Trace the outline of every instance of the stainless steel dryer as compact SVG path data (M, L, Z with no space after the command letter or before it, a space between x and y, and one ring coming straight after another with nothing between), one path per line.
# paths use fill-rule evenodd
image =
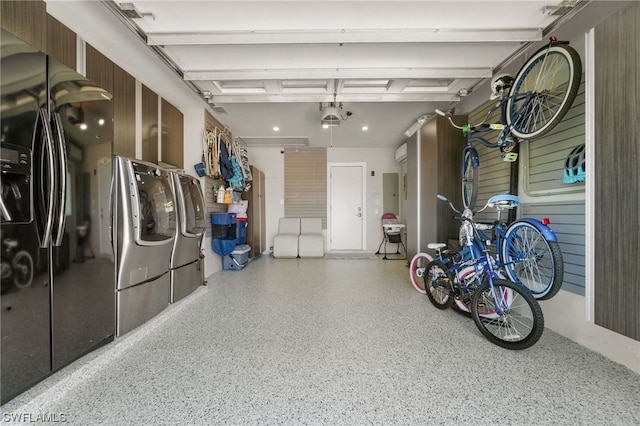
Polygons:
M176 231L176 205L168 172L153 164L127 158L115 156L112 200L113 239L117 276L117 322L117 335L121 335L146 322L168 306L170 297L170 262Z
M177 202L177 221L178 227L171 257L171 303L175 302L190 294L202 283L202 273L203 263L200 257L200 247L206 224L205 219L204 202L199 180L189 175L175 172L171 172L174 196Z

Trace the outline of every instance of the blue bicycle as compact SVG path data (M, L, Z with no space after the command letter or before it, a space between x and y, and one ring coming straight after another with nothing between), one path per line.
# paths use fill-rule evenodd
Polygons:
M478 213L489 207L497 210L497 219L491 223L475 223L478 237L495 247L498 268L505 271L509 279L528 289L536 299L544 300L552 298L560 289L563 281L564 265L562 255L557 238L553 230L548 226L550 222L547 217L540 220L532 218L520 218L508 224L500 218L502 211L515 208L519 203L519 197L508 194L500 194L490 198L485 206Z
M431 303L439 309L448 309L455 301L461 309L470 312L475 324L483 335L493 343L507 349L518 350L528 348L538 341L544 329L544 319L542 310L535 298L524 288L510 281L503 279L497 269L495 260L479 235L473 219L473 213L467 208L462 213L449 204L460 215L457 219L461 220L460 235L462 250L456 253L446 250L446 243L429 243L429 248L437 251L437 257L427 265L423 275L426 293ZM439 199L448 201L445 197L438 195Z
M479 156L473 144L480 143L489 148L501 148L504 161L514 161L518 158L514 150L521 139L526 140L542 136L552 130L564 117L570 108L576 96L581 81L582 67L579 55L566 41L559 41L552 36L548 45L537 51L521 68L515 78L505 74L496 75L491 81L492 99L499 99L496 108L500 108L500 123L489 124L484 122L495 109L491 109L481 123L473 125L469 124L459 126L452 121L451 114L436 110L438 114L447 117L453 126L462 130L467 139L467 144L463 150L462 159L462 195L464 208L473 209L477 200ZM499 136L496 142L491 142L478 133L500 130Z
M519 197L508 194L500 194L489 199L482 211L489 207L497 209L497 219L490 223L475 222L477 233L482 242L495 248L496 266L511 280L525 288L537 299L544 300L549 299L556 295L562 286L564 270L563 258L556 235L549 225L549 219L520 218L508 224L500 218L502 211L514 208L519 204ZM409 265L411 282L417 291L424 294L425 290L423 277L428 263L433 260L433 256L425 251L415 254ZM444 197L440 196L443 200L450 201ZM451 208L455 209L451 203Z

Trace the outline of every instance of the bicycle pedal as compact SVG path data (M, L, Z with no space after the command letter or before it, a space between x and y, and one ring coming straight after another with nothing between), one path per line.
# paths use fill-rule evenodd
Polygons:
M518 154L516 153L510 152L512 153L503 153L502 156L502 160L506 162L515 162L517 159L518 158Z

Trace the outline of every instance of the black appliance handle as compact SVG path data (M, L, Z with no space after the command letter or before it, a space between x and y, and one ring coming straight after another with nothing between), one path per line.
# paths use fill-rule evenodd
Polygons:
M55 150L54 161L56 164L55 172L56 176L56 194L58 198L57 203L58 210L55 214L54 221L53 237L52 246L61 246L63 238L66 219L66 204L67 178L68 162L65 137L62 125L62 121L59 113L55 112L52 115L52 129L54 138L57 144L53 145Z
M36 140L39 133L38 131L40 127L44 132L45 144L40 147L46 155L42 155L40 164L41 170L48 169L48 189L45 189L44 177L42 174L37 190L41 193L36 197L40 200L42 209L46 211L43 228L41 231L39 228L39 240L40 248L47 248L51 242L54 217L54 204L52 199L55 189L55 177L53 147L53 138L46 108L40 108L36 122L36 127L34 130L32 145L36 149L40 141ZM49 162L46 168L45 162ZM45 199L48 193L49 199Z
M0 196L0 217L2 218L2 222L6 221L11 222L12 220L11 214L5 204L3 197Z

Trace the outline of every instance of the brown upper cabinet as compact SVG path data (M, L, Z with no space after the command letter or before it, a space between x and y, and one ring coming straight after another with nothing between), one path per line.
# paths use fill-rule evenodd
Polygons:
M114 63L113 68L113 88L114 126L114 142L113 151L114 155L119 155L135 159L136 149L135 93L136 79Z
M182 169L184 168L184 133L183 114L175 107L162 98L161 109L162 107L162 156L161 161L175 166Z
M51 16L47 14L47 41L46 39L47 47L46 53L57 59L61 63L74 70L77 70L77 38L76 34L63 24Z
M3 1L0 1L0 25L6 30L30 44L42 52L47 52L47 31L43 31L47 26L47 21L46 4L41 1Z
M95 48L87 43L86 46L86 77L94 83L113 94L114 90L114 63Z
M159 158L158 153L159 140L158 129L158 95L146 86L142 85L141 95L142 111L141 123L142 127L142 152L141 159L148 162L157 163Z

